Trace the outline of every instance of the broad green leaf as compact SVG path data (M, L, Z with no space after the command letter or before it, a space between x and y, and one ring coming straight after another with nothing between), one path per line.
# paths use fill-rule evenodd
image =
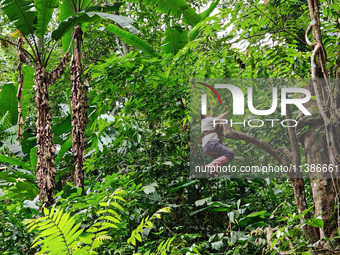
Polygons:
M26 171L0 171L1 188L5 190L11 189L11 194L13 194L18 200L18 198L22 199L33 200L36 196L38 193L38 188L36 187L35 178L32 174ZM3 199L7 199L5 198L9 196L8 195L5 191L5 194L1 193L0 198Z
M65 33L71 30L74 26L86 23L95 21L99 19L107 19L111 20L115 22L124 28L128 28L132 33L138 33L138 30L131 25L134 22L128 17L117 15L98 12L82 12L80 13L74 14L65 20L60 23L57 29L52 32L52 39L57 40L61 38Z
M183 15L183 22L188 24L192 26L195 26L200 20L201 22L201 16L195 12L195 10L189 6L185 0L143 0L143 4L147 5L147 6L157 10L158 11L177 18L181 18ZM134 0L127 0L130 2L136 2L138 3L140 1Z
M73 15L74 13L71 7L70 2L69 0L61 0L59 6L60 12L58 20L61 22L65 20L69 17ZM70 30L66 32L65 33L62 37L62 41L63 51L66 52L71 42L72 38L72 31Z
M32 148L36 146L36 137L35 137L32 129L25 129L23 133L23 139L21 139L21 146L23 153L27 156L25 157L30 158L30 152Z
M109 12L118 11L119 9L123 4L122 2L115 2L117 3L109 4L103 4L99 6L90 6L84 11L89 12L95 11L102 12Z
M233 211L231 212L229 212L228 215L230 222L235 223L235 215Z
M138 241L142 242L142 239L140 234L138 232L135 236L135 237Z
M36 11L33 11L33 1L31 0L2 0L0 3L2 7L1 8L8 17L15 25L18 30L24 35L30 35L28 34L34 35L34 20L36 19L37 15Z
M16 97L17 89L15 85L13 84L6 84L1 87L0 96L0 114L3 115L8 111L10 115L11 119L11 124L14 125L17 123L18 110Z
M120 220L121 218L117 212L111 209L108 209L107 212L113 215L118 219ZM97 213L99 214L99 210Z
M220 250L223 245L224 245L222 241L219 241L211 243L212 248L216 250Z
M70 3L74 1L65 0L61 0L59 3L59 7L60 11L58 19L59 22L61 22L65 20L69 17L73 15L74 13L72 8L70 4Z
M67 140L63 145L62 145L60 150L59 151L57 158L55 160L55 165L57 165L62 159L65 154L72 146L72 139Z
M307 225L314 227L322 228L324 224L324 223L321 216L316 217L318 218L313 218L306 222Z
M82 5L79 9L75 9L75 11L74 13L72 6L71 8L71 3L77 8L80 6L78 5L77 6L77 1L73 0L69 1L70 0L62 0L59 6L60 12L58 20L60 21L64 21L75 13L78 13L84 9L90 1L91 0L86 0L82 1ZM73 31L69 30L62 36L62 41L63 51L66 52L71 42L72 38L72 32Z
M107 222L102 222L101 225L100 231L107 228L112 228L119 229L117 228L119 227L114 224Z
M56 0L34 0L34 5L37 11L37 22L35 26L37 31L36 30L36 34L39 36L37 37L42 37L46 34L48 25L52 18L53 10L58 7L58 1Z
M17 165L22 167L27 170L32 170L30 164L27 163L23 161L13 158L12 158L4 155L0 155L0 162L7 163L11 165Z
M124 211L123 207L117 203L115 202L110 202L110 206L111 205L123 211Z
M203 20L207 18L215 9L219 3L221 1L219 0L212 2L207 10L200 14L201 18L201 20Z
M178 26L174 26L166 29L165 34L165 38L163 39L161 49L162 53L171 53L172 55L176 55L180 49L182 49L188 42L188 34L186 30Z
M36 169L37 161L37 157L36 150L37 152L37 147L35 147L31 149L30 154L30 162L32 169Z
M60 136L71 131L72 129L71 121L71 117L70 115L63 119L63 120L52 125L52 131L54 134L54 142L60 144L64 144L64 140L59 138L61 137Z
M146 54L151 56L154 57L159 57L160 55L147 43L138 37L124 30L119 28L116 26L112 24L109 24L107 28L108 30L116 35L126 43L135 47L139 49Z
M34 68L26 65L22 67L23 75L23 84L22 97L23 97L21 101L22 110L23 120L26 118L30 104L30 100L31 96L30 90L31 90L33 86L34 72Z
M197 206L201 206L205 204L207 202L211 200L211 197L207 197L209 198L206 198L195 201L195 205Z
M108 220L111 221L115 223L119 223L121 222L117 219L111 216L107 215L108 216L102 216L98 219Z

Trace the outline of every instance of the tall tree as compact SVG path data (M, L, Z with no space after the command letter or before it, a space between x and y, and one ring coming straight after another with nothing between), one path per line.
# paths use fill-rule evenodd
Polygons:
M83 168L85 160L84 156L86 147L86 139L85 135L86 125L88 121L87 115L88 85L88 81L86 80L83 86L82 73L82 60L81 62L82 54L82 37L83 33L80 23L73 28L72 37L74 41L73 51L70 67L72 87L70 98L72 113L72 119L71 123L73 127L72 130L72 146L74 157L74 167L75 165L74 179L75 185L83 190L84 184L84 168ZM63 0L60 6L61 12L60 14L61 18L66 18L70 14L77 14L87 7L92 1L87 0L81 2L73 0L69 1ZM68 34L67 41L69 38L70 34Z
M55 83L63 73L69 58L69 50L72 44L72 40L71 29L76 26L74 33L75 42L74 55L72 59L71 72L71 76L73 85L71 98L73 113L73 118L72 123L74 127L73 131L76 169L76 185L83 188L83 164L85 145L86 107L87 103L83 101L83 97L81 81L81 61L80 63L82 33L79 24L96 20L103 18L112 20L118 23L123 27L127 27L134 32L138 31L130 24L134 21L126 17L98 12L102 7L91 7L92 12L87 12L77 13L89 6L92 1L82 1L82 5L76 1L72 2L64 1L68 5L61 7L61 13L64 18L57 28L51 33L55 43L51 44L50 35L47 35L52 17L54 9L58 7L58 0L1 0L2 10L14 24L27 44L29 49L23 49L21 40L18 45L3 38L2 40L18 47L19 51L19 58L27 55L35 65L34 73L36 84L36 93L35 100L37 111L36 131L37 141L37 158L36 178L38 182L40 202L44 198L44 205L48 206L54 203L55 174L56 174L54 158L55 156L55 146L53 143L53 135L51 127L52 116L50 112L50 105L48 95L48 88L51 83ZM65 55L57 66L53 71L49 72L46 70L49 60L58 40L62 38L63 40ZM19 114L18 118L19 130L18 136L21 137L21 130L20 126L23 122L20 114L21 104L20 102L23 79L21 69L22 58L18 64L19 73L19 88L18 92Z
M48 45L45 40L48 29L48 25L52 18L53 11L57 6L57 1L41 0L1 0L2 10L14 24L28 45L31 53L27 50L23 51L22 47L22 43L20 39L18 44L19 52L19 80L18 95L19 109L21 109L20 102L23 78L22 79L21 65L23 58L23 52L25 52L35 66L34 72L36 84L35 90L36 90L35 100L37 112L36 130L37 144L37 158L36 178L38 182L39 196L40 202L44 197L44 206L48 206L54 203L55 174L56 172L54 164L55 146L53 143L53 135L51 127L52 116L50 112L50 105L48 95L48 86L59 78L63 72L68 58L68 51L64 56L57 68L50 72L46 70L49 57L54 47L54 45L48 49ZM23 122L19 111L18 123L19 125L19 131L18 136L21 136L20 126Z
M324 45L321 27L320 9L322 8L318 0L308 0L308 7L311 22L307 28L305 35L306 42L312 48L311 65L311 72L313 89L316 97L317 106L323 121L324 137L325 137L323 146L324 150L322 161L321 163L327 163L334 166L340 166L340 143L339 139L340 133L340 106L338 101L340 93L339 79L339 66L332 75L327 67L328 63L326 47ZM330 237L337 234L338 224L340 215L334 213L335 208L339 200L338 196L340 187L337 173L327 172L328 173L314 175L311 180L315 207L315 215L321 215L325 223L325 229L320 229L319 238ZM308 35L312 31L314 43L309 40ZM338 78L333 81L329 78L332 76ZM319 151L316 147L314 151ZM323 8L327 8L325 5Z
M74 156L74 163L75 167L74 180L76 186L83 189L84 183L84 156L86 148L86 136L85 138L86 125L88 121L87 113L88 103L88 89L89 85L87 73L84 80L82 76L83 69L82 62L83 53L82 48L83 32L81 27L83 23L95 20L99 18L105 19L109 19L118 23L120 27L127 28L134 33L138 32L131 24L133 21L127 17L101 12L95 12L104 10L108 11L117 10L119 9L120 4L97 6L91 6L92 0L79 1L73 0L63 0L60 4L60 19L63 21L61 25L61 32L63 29L63 22L67 31L66 32L62 39L65 49L73 39L73 44L72 57L70 66L72 89L70 98L72 111L72 137L73 135L72 145Z

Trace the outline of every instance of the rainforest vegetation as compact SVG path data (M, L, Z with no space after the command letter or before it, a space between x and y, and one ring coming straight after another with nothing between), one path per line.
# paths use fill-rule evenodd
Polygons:
M340 254L340 213L339 200L340 184L335 170L340 168L340 5L338 1L321 0L125 0L0 0L0 254L102 254L163 254ZM223 143L234 151L236 157L228 164L237 166L260 164L310 166L333 171L286 174L286 178L196 178L190 174L190 154L200 132L200 123L192 118L198 115L200 107L194 100L197 91L207 93L211 104L220 111L227 105L232 112L233 100L223 100L220 105L213 92L205 85L196 86L192 78L204 80L226 78L240 81L262 79L309 80L304 87L311 92L311 99L305 106L313 115L304 117L299 108L287 106L283 118L298 121L296 127L274 129L269 123L260 128L224 126ZM254 88L255 105L266 108L272 99L272 88L259 82ZM202 155L206 164L210 161L198 143L195 156ZM246 110L243 119L258 118ZM282 110L279 106L275 112L279 117Z

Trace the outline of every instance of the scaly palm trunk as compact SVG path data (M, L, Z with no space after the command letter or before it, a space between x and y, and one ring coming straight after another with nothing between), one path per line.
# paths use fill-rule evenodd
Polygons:
M37 152L38 160L37 158L36 178L38 182L39 194L39 202L44 198L44 202L43 206L47 207L54 204L54 199L55 177L56 172L55 167L55 147L53 140L54 135L51 128L52 118L50 111L50 106L48 98L48 87L51 83L55 83L62 75L69 60L69 52L67 52L58 65L51 73L46 72L45 68L41 66L38 62L35 67L36 95L35 99L37 111L36 131L37 143Z
M47 207L54 203L54 199L55 177L56 171L54 166L55 146L53 143L53 135L51 127L52 117L50 110L50 105L48 99L48 93L47 89L51 82L50 76L42 66L38 63L35 68L36 92L36 96L35 100L37 109L37 119L36 123L37 133L37 154L38 158L37 160L36 179L38 180L39 196L40 202L44 197L44 206Z
M72 112L72 125L73 127L72 132L73 138L72 142L72 146L74 154L75 174L75 186L83 188L84 184L84 173L83 164L85 160L84 153L86 148L85 143L86 138L85 136L85 132L87 121L87 86L88 88L87 78L85 81L85 90L83 93L83 87L81 79L82 68L81 63L81 55L82 31L80 26L76 26L74 33L74 50L73 55L70 66L71 73L72 89L72 93L70 97Z

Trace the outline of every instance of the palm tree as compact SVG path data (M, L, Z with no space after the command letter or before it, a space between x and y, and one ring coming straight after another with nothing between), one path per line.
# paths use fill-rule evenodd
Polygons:
M117 10L121 4L111 5L103 5L99 7L91 6L92 0L76 1L78 0L63 0L60 5L60 19L72 25L73 32L69 28L67 33L63 37L64 50L68 46L70 41L73 39L73 48L70 68L72 87L71 95L70 97L72 113L72 137L73 135L72 145L74 156L75 173L74 176L75 185L83 189L84 183L84 170L83 165L85 160L84 155L86 149L85 136L86 125L88 121L87 114L88 102L88 88L89 86L87 74L84 80L82 77L82 47L83 33L81 25L84 22L92 21L93 17L108 18L118 23L122 27L127 27L131 32L135 33L139 32L130 24L134 22L127 17L95 11L102 10L108 11ZM87 12L88 17L82 20L83 11ZM75 19L74 23L69 21Z
M41 202L44 197L44 205L48 206L54 203L55 171L54 163L55 147L53 143L53 135L51 127L52 116L50 112L50 106L48 98L48 86L62 75L68 58L67 52L57 67L52 72L48 72L46 68L50 54L54 47L54 45L48 49L49 44L45 41L48 25L52 18L52 14L57 5L57 0L3 0L1 3L1 8L8 17L14 24L19 31L20 35L18 44L19 54L19 76L18 99L19 103L18 134L19 139L22 134L20 125L23 124L20 101L23 82L21 66L27 56L34 64L35 69L34 73L36 84L36 91L35 100L37 111L37 119L36 123L37 135L37 154L38 158L37 162L36 177L39 189L39 198ZM32 53L23 49L22 40L26 42Z
M39 194L39 200L44 200L43 206L49 206L54 203L55 173L55 146L53 142L53 135L51 127L52 116L50 112L50 107L48 95L48 86L56 81L63 73L69 58L69 49L72 44L66 46L66 53L54 70L50 72L46 70L51 54L55 47L58 40L68 38L67 33L76 25L102 18L106 18L118 22L121 26L136 30L131 26L132 20L120 16L98 12L89 12L75 13L74 8L71 8L74 14L68 16L52 33L53 44L51 44L52 40L46 40L47 36L48 26L52 18L53 11L58 7L58 0L0 0L1 8L18 30L21 38L17 44L1 37L0 40L15 46L19 49L19 83L18 90L19 112L18 121L19 127L23 122L20 107L21 92L23 83L21 68L22 63L25 62L25 58L29 58L34 65L34 73L36 85L35 89L36 91L35 100L37 111L36 131L37 143L37 157L36 178L38 182ZM75 81L75 88L81 87L80 83L81 79L80 52L77 59L73 58L77 67L72 74ZM92 1L84 0L79 10L86 9ZM73 101L80 102L82 95L72 96ZM23 48L22 41L27 43L28 49ZM100 7L92 7L91 10L95 11L100 10ZM78 36L75 41L78 46L80 42ZM21 128L19 128L19 138L21 135ZM82 116L84 111L80 106ZM80 122L73 121L75 124Z

